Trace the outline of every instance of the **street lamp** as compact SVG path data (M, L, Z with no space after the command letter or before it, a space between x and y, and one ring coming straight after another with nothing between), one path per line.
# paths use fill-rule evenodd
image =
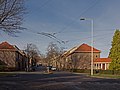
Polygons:
M87 20L91 21L91 75L93 75L93 19L80 18L82 19L79 20Z

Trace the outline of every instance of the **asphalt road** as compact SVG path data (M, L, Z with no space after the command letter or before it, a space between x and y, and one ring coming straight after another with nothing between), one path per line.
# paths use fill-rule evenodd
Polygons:
M87 76L83 74L78 74L67 72L53 72L53 74L48 74L41 72L23 72L19 73L15 74L17 75L1 76L0 77L0 90L120 90L120 79L109 79L95 78Z

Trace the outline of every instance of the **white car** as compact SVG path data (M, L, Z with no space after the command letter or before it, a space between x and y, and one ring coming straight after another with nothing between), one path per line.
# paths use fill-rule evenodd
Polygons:
M52 67L51 70L55 71L56 69L57 71L56 67Z

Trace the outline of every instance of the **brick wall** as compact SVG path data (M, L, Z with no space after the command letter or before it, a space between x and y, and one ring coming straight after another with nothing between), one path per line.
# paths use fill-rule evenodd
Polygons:
M7 66L8 67L15 67L15 52L13 51L6 51L2 50L1 52L0 50L0 60L4 62Z
M74 53L67 57L66 56L65 68L66 68L69 69L67 68L81 69L90 69L91 63L91 53L87 52L79 53L81 52L77 53ZM94 53L93 57L94 61L96 58L100 58L100 53ZM66 65L66 63L67 63L67 64Z

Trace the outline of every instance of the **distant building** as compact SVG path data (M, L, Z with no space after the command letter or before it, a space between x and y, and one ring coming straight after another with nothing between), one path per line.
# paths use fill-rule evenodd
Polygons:
M98 69L105 70L109 69L109 64L111 63L111 59L109 58L96 58L98 59L94 60L94 69Z
M92 47L86 44L82 44L82 45L75 47L69 50L62 55L61 63L60 67L67 69L73 68L74 69L90 69L91 63L91 49ZM93 60L97 60L95 59L100 58L100 53L101 51L95 48L93 48Z
M3 64L7 67L14 68L18 70L25 70L26 66L27 57L25 53L16 46L15 45L11 45L7 42L2 42L0 45L0 62L5 62Z

